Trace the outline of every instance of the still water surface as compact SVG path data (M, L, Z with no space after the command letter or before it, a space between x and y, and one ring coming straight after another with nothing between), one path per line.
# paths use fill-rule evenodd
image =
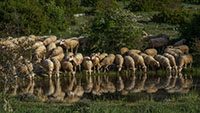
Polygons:
M109 74L105 74L93 75L92 76L86 75L77 77L63 76L59 78L53 78L51 79L47 77L31 80L23 80L19 78L15 80L12 84L6 84L2 82L1 84L0 91L6 94L15 96L19 96L21 100L26 97L39 99L43 101L54 101L75 102L81 100L89 100L89 101L98 99L111 100L119 100L128 101L132 102L137 101L144 99L153 99L157 101L164 101L169 99L175 95L182 95L187 94L193 91L198 91L200 80L197 76L188 75L180 73L181 74L175 74L157 75L137 74L133 74L125 75L119 74L115 76L109 76Z

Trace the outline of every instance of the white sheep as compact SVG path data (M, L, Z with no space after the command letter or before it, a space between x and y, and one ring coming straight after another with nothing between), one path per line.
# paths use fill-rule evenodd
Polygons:
M183 53L188 54L189 52L189 47L186 45L180 45L173 48L178 49L180 49Z
M141 51L136 49L130 49L132 50L128 50L127 54L129 55L132 54L136 54L134 53L138 54L142 52Z
M67 53L68 53L68 50L71 49L72 54L73 52L74 47L75 48L75 52L76 54L79 46L79 44L78 40L72 39L66 39L62 41L61 40L60 45L64 45L65 48Z
M53 59L54 59L54 58L61 62L64 58L65 54L63 53L61 53L58 55L50 58Z
M43 42L39 41L36 42L32 45L31 49L35 49L38 48L38 47L43 45Z

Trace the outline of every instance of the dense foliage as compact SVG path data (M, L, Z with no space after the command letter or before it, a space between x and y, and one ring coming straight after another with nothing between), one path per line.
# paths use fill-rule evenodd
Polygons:
M200 0L181 0L186 3L196 4L200 4Z
M196 15L195 15L191 22L190 23L181 25L179 31L180 29L181 37L181 38L185 38L187 41L188 45L190 45L192 47L193 51L198 53L199 54L200 54L200 50L199 46L200 42L200 13Z
M130 3L127 8L132 11L142 11L146 12L153 11L158 11L162 9L167 7L170 8L175 8L179 6L180 4L180 0L130 0Z
M157 14L154 15L152 20L156 22L162 23L177 24L181 24L188 23L190 21L191 17L192 16L190 12L182 8L178 8L174 9L170 8L166 8L162 10L161 11L161 12Z
M28 0L11 0L7 1L1 1L0 4L0 37L15 36L28 35L32 34L37 35L46 35L53 34L59 36L63 34L67 30L68 26L73 20L73 14L77 13L81 11L80 6L80 1L78 0L36 0L32 1Z
M115 4L115 1L111 1L106 4L107 5L101 6L97 6L96 15L95 19L92 22L87 32L88 33L91 40L90 47L90 51L109 52L118 52L120 48L125 46L129 48L133 48L142 49L142 48L145 44L141 39L141 29L137 28L135 25L135 18L133 14L118 7L114 7L116 6L111 4ZM107 7L108 4L111 7ZM103 9L105 10L100 10Z

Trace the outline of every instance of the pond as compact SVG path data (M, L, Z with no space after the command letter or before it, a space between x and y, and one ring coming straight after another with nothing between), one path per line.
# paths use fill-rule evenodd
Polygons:
M114 100L118 101L122 100L128 102L134 102L142 100L148 100L152 99L156 101L169 101L172 97L187 94L191 92L199 92L199 88L200 80L197 76L190 74L181 74L183 73L175 74L166 74L162 75L138 73L136 74L129 73L131 74L123 73L125 74L113 73L112 74L106 73L96 74L91 76L83 74L80 74L75 77L66 75L59 78L38 77L32 80L18 78L14 80L13 84L8 84L1 82L0 92L14 96L16 96L22 101L28 98L34 98L38 99L42 101L49 101L54 102L58 101L67 102L75 102L84 100L88 101L103 100Z

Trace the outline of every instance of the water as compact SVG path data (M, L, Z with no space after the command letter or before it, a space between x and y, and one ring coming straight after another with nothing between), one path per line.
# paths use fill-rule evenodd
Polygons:
M19 100L23 100L26 98L36 98L42 101L53 101L74 102L84 100L92 101L99 100L121 100L129 102L133 102L146 99L153 99L157 101L161 101L170 100L171 97L175 95L182 95L187 94L193 91L198 91L199 85L199 78L194 76L184 74L180 74L170 75L158 75L136 74L119 74L113 75L105 74L91 75L93 76L85 75L79 75L78 77L66 76L62 76L59 78L53 78L51 79L47 77L30 80L26 80L28 79L23 80L19 78L14 80L13 84L6 84L5 82L1 82L0 92L14 96L18 96Z

